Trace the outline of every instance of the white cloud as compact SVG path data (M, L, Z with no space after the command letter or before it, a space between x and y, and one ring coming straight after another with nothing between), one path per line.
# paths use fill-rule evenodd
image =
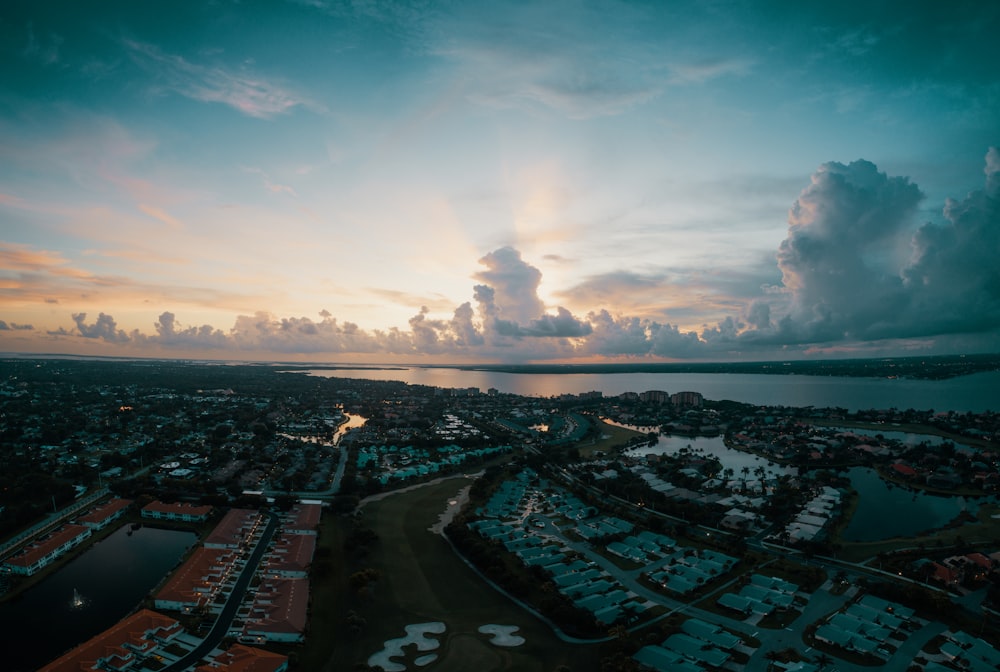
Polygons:
M125 40L124 44L133 60L152 75L156 86L161 87L197 101L225 104L249 116L264 119L269 119L289 112L298 106L317 107L309 99L278 83L246 70L234 71L220 65L204 65L190 62L181 56L165 53L153 45L133 40Z

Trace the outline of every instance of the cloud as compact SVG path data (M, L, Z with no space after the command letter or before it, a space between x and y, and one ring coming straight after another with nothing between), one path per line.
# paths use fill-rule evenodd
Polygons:
M906 299L899 273L898 259L893 256L899 236L907 231L922 195L918 187L905 178L889 177L868 161L857 161L847 165L836 163L823 164L812 178L812 184L803 191L789 213L789 233L778 249L777 260L783 276L783 284L790 292L791 302L785 328L794 328L800 341L847 338L870 338L880 322L901 308Z
M29 324L19 324L13 322L9 323L4 320L0 319L0 331L12 331L22 330L27 331L34 330L33 325Z
M487 270L476 273L474 277L490 287L497 317L505 317L517 322L528 322L541 316L544 312L544 305L536 293L542 277L540 270L522 260L520 252L508 246L489 253L480 259L479 263L486 266Z
M822 164L788 212L788 234L776 251L775 264L781 283L759 283L727 308L721 299L718 318L695 329L670 321L632 313L611 304L632 290L653 295L680 283L667 274L622 271L588 279L576 289L606 304L579 317L563 306L547 308L537 294L543 274L512 247L498 248L480 258L483 269L473 275L472 301L463 302L447 316L422 304L405 329L367 330L352 322L340 322L327 310L317 318L276 316L265 312L237 316L230 330L180 324L172 312L161 313L151 335L120 330L113 317L102 312L92 325L84 312L73 314L75 330L59 329L47 333L134 348L253 353L464 358L468 360L530 361L557 358L616 358L716 359L841 353L858 355L883 351L891 345L918 352L947 347L995 351L1000 345L1000 271L995 263L1000 250L1000 152L990 148L985 161L984 188L945 203L941 221L919 225L914 220L923 194L908 178L888 176L868 161ZM15 269L61 263L57 259L8 245L5 258ZM390 293L395 300L405 302L419 297ZM3 322L0 331L18 328Z
M661 29L666 18L653 8L620 2L553 2L505 5L505 11L481 10L473 5L458 6L440 15L428 15L422 34L424 50L450 64L470 100L494 107L545 107L575 118L617 115L662 95L670 86L684 86L743 72L749 67L749 60L723 55L693 60L680 56L675 41Z
M249 72L234 72L222 66L209 66L193 63L180 56L165 53L154 45L126 39L123 43L134 61L152 75L156 86L201 102L225 104L249 116L262 119L268 119L287 113L300 106L317 108L312 101L277 83Z
M903 177L888 177L869 162L860 161L847 165L832 163L820 167L789 213L789 234L779 247L777 259L784 278L781 287L772 287L766 296L751 302L744 314L748 327L738 334L737 341L748 346L781 345L803 346L812 343L871 343L888 339L938 338L980 333L981 348L996 349L1000 343L1000 272L995 269L1000 246L1000 163L996 149L990 149L986 156L985 187L960 200L948 199L942 211L943 222L918 225L913 221L922 195L917 186Z
M88 339L98 339L111 343L122 344L130 342L130 337L124 331L117 328L117 324L113 317L102 312L98 317L95 323L91 325L86 324L87 313L77 313L72 315L72 319L76 324L77 330L82 337Z

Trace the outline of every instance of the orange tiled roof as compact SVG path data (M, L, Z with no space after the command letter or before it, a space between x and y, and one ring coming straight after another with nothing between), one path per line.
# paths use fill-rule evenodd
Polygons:
M82 534L91 534L91 528L85 526L73 524L68 524L61 527L47 537L29 546L17 555L7 560L6 564L29 567L43 557L64 544Z
M311 564L316 549L316 536L306 535L286 534L279 537L276 546L266 557L266 568L270 569L290 571L306 571Z
M195 604L202 602L213 585L212 576L218 574L222 568L229 565L230 552L224 549L213 549L198 547L184 564L172 575L170 579L156 595L155 599L159 600Z
M205 540L204 544L227 545L237 546L246 538L248 530L260 517L258 510L248 509L230 509Z
M195 672L275 672L287 663L287 657L276 653L239 644L235 644L214 659L212 665L203 665L198 667Z
M278 579L269 579L261 584L246 627L246 632L269 632L300 633L304 631L307 623L308 615L309 579ZM270 600L265 605L262 600Z
M181 626L176 620L150 610L143 609L121 621L112 627L71 650L42 668L38 672L76 672L93 669L99 659L110 659L109 664L120 667L133 653L122 646L127 643L150 643L148 638L149 634L161 637L168 636L181 630Z
M287 527L302 530L314 530L318 527L322 511L322 506L318 504L300 504L290 511L294 516L294 520Z
M121 499L115 498L91 510L86 514L78 518L78 522L87 523L99 523L112 516L121 510L130 506L133 500Z

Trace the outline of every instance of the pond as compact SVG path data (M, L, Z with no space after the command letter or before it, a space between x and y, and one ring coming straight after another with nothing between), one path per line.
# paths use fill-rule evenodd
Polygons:
M191 532L142 527L132 532L126 524L40 583L8 601L0 603L0 648L4 653L4 669L13 672L35 670L71 648L108 628L129 614L175 566L185 551L197 541L197 536Z
M661 435L654 446L644 446L627 451L626 454L633 457L639 457L652 454L662 454L675 455L684 448L689 448L696 454L706 457L716 457L721 463L723 469L729 468L733 470L734 479L743 479L743 468L748 468L747 479L758 480L754 470L763 466L768 478L775 478L783 474L793 474L797 472L792 468L770 462L766 459L751 453L726 447L723 436L707 437L695 437L665 436Z
M909 489L883 481L875 470L864 467L854 467L848 471L852 486L859 494L858 506L843 534L843 540L861 542L876 541L898 537L914 537L923 532L940 528L946 525L963 511L967 509L974 513L978 506L963 497L935 496Z
M898 441L905 446L912 447L924 443L930 446L938 446L951 441L944 437L938 435L913 433L891 430L878 430L862 428L837 428L843 432L850 433L861 436L875 437L881 435L884 439Z

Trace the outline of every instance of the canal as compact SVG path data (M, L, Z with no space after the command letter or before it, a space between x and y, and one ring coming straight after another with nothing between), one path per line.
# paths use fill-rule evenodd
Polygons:
M0 649L4 656L3 668L9 672L27 672L35 670L69 649L103 631L130 613L176 565L186 550L198 540L192 532L143 527L133 531L124 525L39 584L0 604Z

